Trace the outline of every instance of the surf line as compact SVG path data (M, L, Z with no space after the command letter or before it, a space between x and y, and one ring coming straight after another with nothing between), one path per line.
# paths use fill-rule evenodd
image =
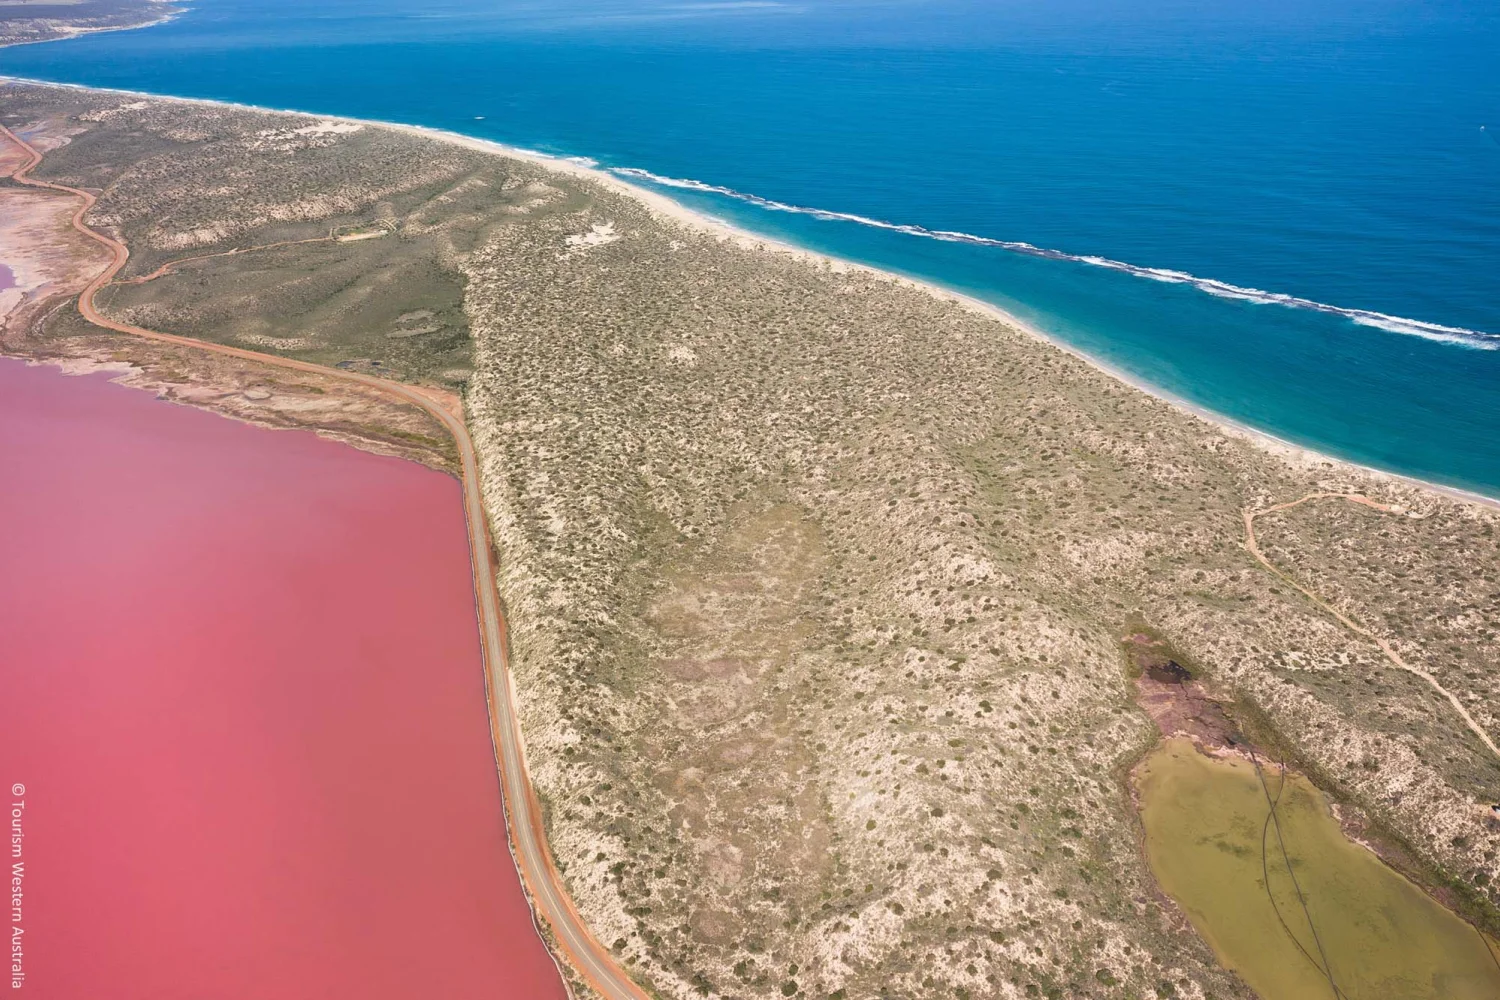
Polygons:
M1472 349L1500 350L1500 334L1428 322L1367 310L1347 308L1287 294L1245 287L1176 270L1140 266L1095 255L1082 255L1040 247L1025 242L1004 240L956 231L934 230L920 225L895 223L851 213L795 205L697 180L667 177L634 167L606 167L611 174L659 186L722 196L771 211L809 216L822 221L846 222L921 238L995 248L1032 257L1076 263L1122 272L1132 276L1174 284L1184 284L1216 297L1280 306L1347 318L1357 324Z

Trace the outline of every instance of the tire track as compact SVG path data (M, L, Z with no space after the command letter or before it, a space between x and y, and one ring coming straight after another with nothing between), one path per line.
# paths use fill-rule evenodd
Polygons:
M1376 644L1392 665L1422 679L1437 693L1447 700L1471 731L1496 757L1500 759L1500 748L1472 716L1457 697L1449 691L1429 672L1404 660L1387 640L1357 623L1272 563L1259 548L1255 532L1255 522L1259 517L1293 508L1311 501L1327 499L1339 499L1369 507L1379 512L1390 514L1402 513L1400 508L1380 503L1361 494L1334 492L1314 492L1295 500L1259 509L1246 509L1243 513L1246 536L1243 545L1265 568L1356 634Z

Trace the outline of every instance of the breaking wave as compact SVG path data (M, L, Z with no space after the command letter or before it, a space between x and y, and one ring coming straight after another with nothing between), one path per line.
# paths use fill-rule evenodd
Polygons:
M1078 263L1126 273L1136 277L1169 283L1188 285L1216 297L1284 307L1344 317L1357 324L1472 349L1500 350L1500 335L1385 314L1375 311L1340 307L1292 295L1239 286L1180 271L1136 265L1099 256L1073 254L1018 241L1001 240L962 232L930 229L919 225L895 223L856 214L794 205L695 180L661 176L639 168L610 167L610 173L660 186L726 197L772 211L804 215L825 221L846 222L927 239L989 247L1034 257Z

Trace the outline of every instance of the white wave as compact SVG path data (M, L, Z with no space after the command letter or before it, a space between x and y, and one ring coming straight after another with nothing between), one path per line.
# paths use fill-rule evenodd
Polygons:
M1483 350L1500 350L1500 339L1488 334L1477 334L1470 330L1408 320L1376 313L1350 316L1356 324L1382 329L1391 332L1415 336L1434 341Z
M1341 316L1359 325L1473 349L1500 350L1500 335L1364 310L1341 307L1296 296L1237 285L1176 270L1141 266L1094 255L1080 255L1036 246L1027 242L1001 240L958 231L932 230L919 225L895 223L851 213L795 205L696 180L662 176L639 168L611 167L610 173L666 187L722 196L769 210L809 216L824 221L839 221L939 241L991 247L1025 255L1084 264L1166 283L1188 285L1211 296Z

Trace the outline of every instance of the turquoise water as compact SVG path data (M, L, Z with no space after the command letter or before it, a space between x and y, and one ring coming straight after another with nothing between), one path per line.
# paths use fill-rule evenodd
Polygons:
M1468 0L1308 0L1304 2L956 2L952 0L777 0L419 4L413 0L205 0L170 25L0 51L0 73L423 124L592 160L757 231L931 280L983 297L1164 390L1283 437L1373 465L1500 496L1500 6Z

